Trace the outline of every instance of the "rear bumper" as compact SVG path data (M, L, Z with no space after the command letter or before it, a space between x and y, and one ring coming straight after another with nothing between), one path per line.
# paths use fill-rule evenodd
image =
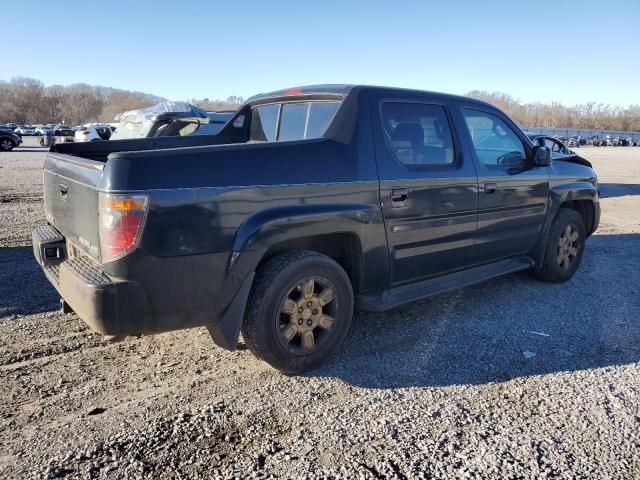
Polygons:
M125 281L113 281L103 271L101 267L86 256L79 256L68 258L64 239L52 226L38 227L32 233L34 256L43 269L46 276L62 297L78 315L84 321L96 332L106 335L131 335L149 332L157 322L153 319L152 310L139 284Z
M89 257L80 255L69 258L66 240L54 227L47 225L35 229L32 233L34 255L49 280L61 296L77 315L95 331L101 334L119 336L150 334L201 326L206 326L216 344L230 350L235 349L247 301L254 275L253 270L235 281L217 281L209 285L212 294L205 290L194 274L193 265L187 261L192 257L182 258L183 270L179 272L174 268L160 268L149 265L142 269L141 278L146 280L138 282L111 278L104 272L103 268ZM175 292L186 291L190 293L181 295Z

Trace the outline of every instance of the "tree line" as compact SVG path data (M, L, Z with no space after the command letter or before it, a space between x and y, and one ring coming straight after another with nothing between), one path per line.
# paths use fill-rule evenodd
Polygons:
M150 106L166 99L145 93L79 83L67 86L57 85L46 86L39 80L22 77L18 77L7 81L0 81L0 123L34 124L63 123L70 125L78 125L90 122L114 122L116 115L125 111ZM221 110L236 109L243 101L242 97L230 97L226 100L195 99L190 101L206 110Z
M71 125L77 125L89 122L113 122L117 114L136 108L146 107L161 102L163 98L145 93L79 83L67 86L56 85L46 86L39 80L18 76L8 81L0 81L0 123L12 122L22 124L56 123L61 122ZM465 95L493 104L507 113L525 128L575 128L632 131L640 131L640 104L624 107L592 102L567 107L559 103L523 103L504 93L473 90ZM232 96L224 100L208 99L194 99L190 102L208 110L233 110L243 103L242 97Z
M623 131L640 131L640 105L630 105L628 108L601 103L589 102L568 107L557 102L547 103L523 103L506 94L498 92L490 92L474 90L465 95L481 100L500 108L523 127L528 128L562 128L612 130Z

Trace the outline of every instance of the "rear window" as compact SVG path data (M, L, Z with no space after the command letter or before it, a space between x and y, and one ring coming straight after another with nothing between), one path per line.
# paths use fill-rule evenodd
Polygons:
M254 141L286 141L319 138L323 136L342 102L336 101L314 101L310 102L297 102L261 105L252 110L250 133L250 139Z
M250 135L250 140L263 141L275 141L277 122L280 105L278 104L271 104L257 107L253 109L251 118Z

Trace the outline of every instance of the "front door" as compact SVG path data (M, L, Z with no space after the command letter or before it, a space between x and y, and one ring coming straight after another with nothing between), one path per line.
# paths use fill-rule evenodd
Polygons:
M392 285L402 284L462 269L472 261L477 221L478 191L476 174L472 159L464 156L453 129L446 102L430 102L428 98L398 97L376 98L372 104L375 149L380 181L381 200L392 268Z
M479 264L530 252L539 240L547 211L548 189L548 173L546 167L535 166L532 161L532 150L523 133L499 112L473 104L466 106L461 104L456 113L462 116L460 123L466 126L464 148L475 159L478 175L479 195L478 228L476 240L476 254Z

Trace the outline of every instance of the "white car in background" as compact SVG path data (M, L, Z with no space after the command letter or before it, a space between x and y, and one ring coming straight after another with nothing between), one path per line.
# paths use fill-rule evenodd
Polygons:
M23 125L24 126L20 126L13 131L23 136L35 135L35 130L34 128L29 126Z
M90 123L76 128L74 138L75 142L86 142L104 140L109 140L115 128L108 124L98 123Z
M34 134L37 135L51 135L53 134L53 130L51 127L44 125L40 125L35 128Z

